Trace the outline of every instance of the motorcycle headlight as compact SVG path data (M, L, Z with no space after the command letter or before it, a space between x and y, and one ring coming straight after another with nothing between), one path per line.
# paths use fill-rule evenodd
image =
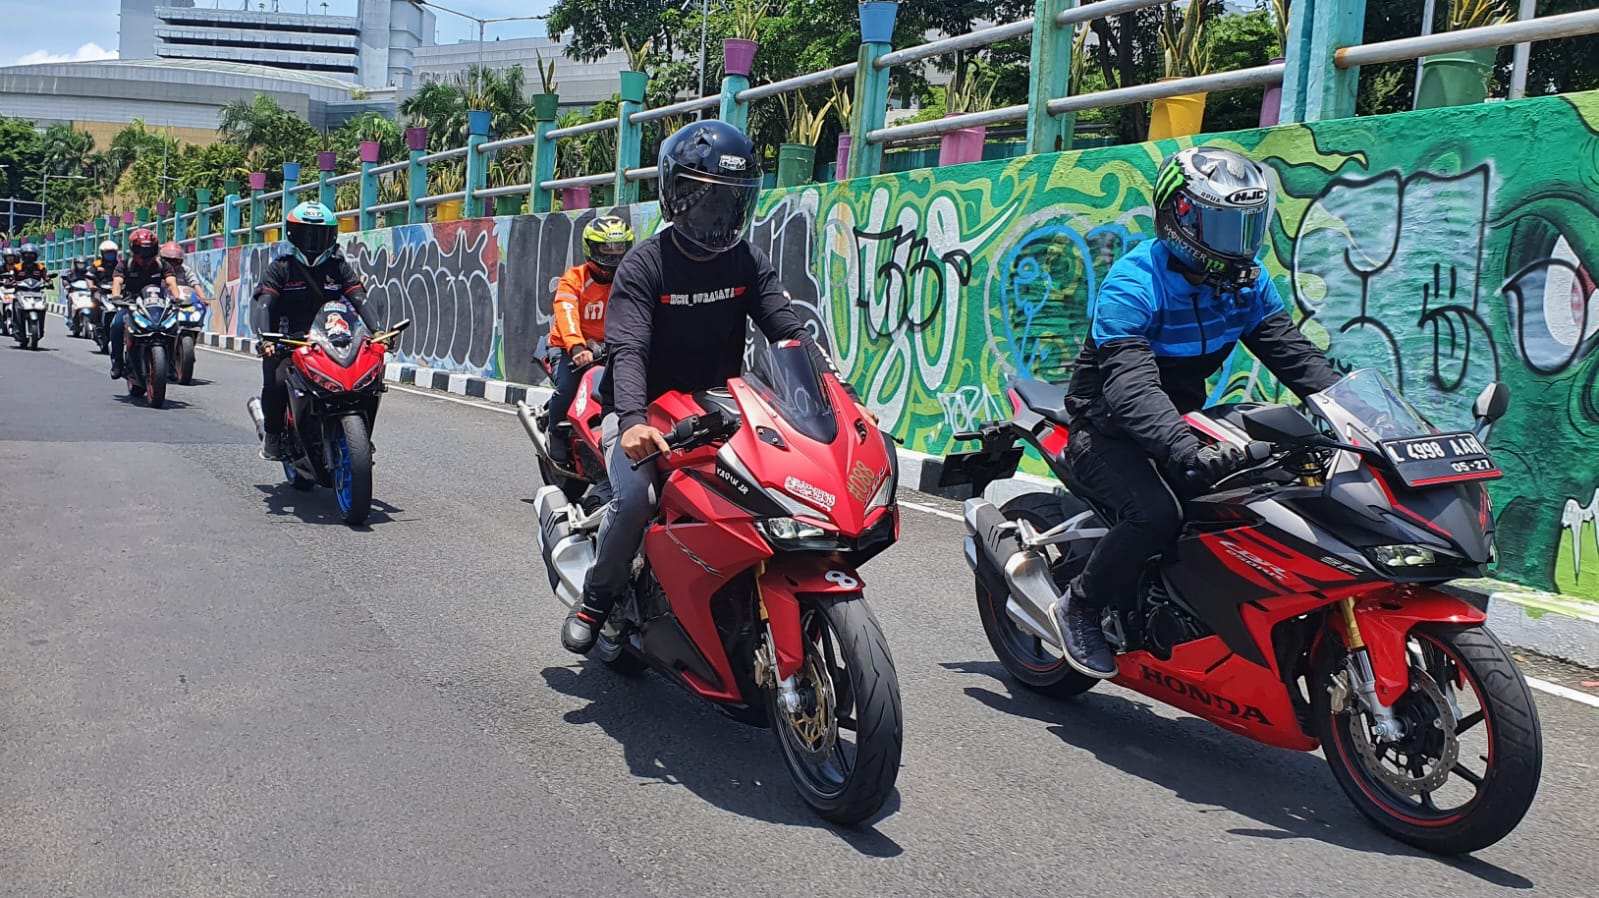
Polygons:
M777 550L800 550L835 551L842 548L838 534L815 525L788 517L777 517L758 520L756 525L768 542Z
M1414 544L1396 544L1376 547L1367 550L1374 561L1388 568L1428 567L1437 565L1439 561L1437 554L1432 548Z

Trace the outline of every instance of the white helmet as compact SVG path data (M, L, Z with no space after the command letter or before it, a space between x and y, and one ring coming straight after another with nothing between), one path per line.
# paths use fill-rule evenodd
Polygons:
M117 252L119 248L116 242L108 239L100 244L98 251L102 253L111 252Z

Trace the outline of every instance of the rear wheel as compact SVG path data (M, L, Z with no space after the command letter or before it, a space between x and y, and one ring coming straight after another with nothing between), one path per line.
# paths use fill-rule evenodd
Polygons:
M177 349L177 377L179 384L188 385L192 383L195 366L195 338L191 336L185 336L180 339Z
M1341 787L1365 817L1397 839L1440 855L1469 853L1496 843L1513 830L1529 808L1538 787L1542 755L1541 728L1528 685L1503 646L1486 628L1439 626L1419 626L1409 635L1410 689L1392 706L1406 733L1399 741L1383 742L1372 737L1368 715L1352 707L1341 712L1332 709L1330 691L1341 684L1344 654L1341 647L1319 658L1311 694L1313 720L1326 759Z
M825 819L848 826L875 815L892 793L900 764L903 736L901 703L896 671L880 627L860 593L842 598L803 602L800 613L805 657L795 677L801 699L798 711L786 711L776 688L767 689L768 715L789 772L803 800Z
M345 522L353 526L364 523L370 512L372 488L371 460L371 447L364 418L356 414L348 414L340 419L339 426L331 435L333 453L329 460L332 470L335 494Z
M1012 678L1027 688L1057 698L1071 697L1092 689L1100 680L1082 674L1071 668L1062 655L1050 645L1017 625L1006 612L1007 594L993 595L982 577L976 579L977 604L984 631L999 661ZM1090 508L1078 498L1052 493L1026 493L1003 504L999 510L1008 521L1025 520L1041 533ZM1052 575L1056 586L1064 592L1071 578L1081 571L1091 547L1080 543L1049 548Z
M152 343L147 350L145 377L146 398L151 408L162 408L165 402L168 375L169 369L166 347L158 343Z

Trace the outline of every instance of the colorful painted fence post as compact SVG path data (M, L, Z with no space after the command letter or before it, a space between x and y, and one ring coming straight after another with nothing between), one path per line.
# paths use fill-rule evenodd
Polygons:
M195 193L195 200L196 208L194 230L195 245L197 250L210 249L218 245L214 241L208 245L200 243L202 239L214 230L214 219L213 214L207 211L212 199L212 191L207 188L196 188Z
M377 225L376 213L371 210L377 203L377 180L372 171L378 160L381 149L380 143L376 141L362 141L359 145L359 155L361 168L360 177L360 190L359 229L365 231L374 229Z
M298 186L301 170L300 162L286 162L282 164L283 178L283 184L280 220L283 228L278 232L280 237L286 236L289 214L298 203L295 193Z
M897 15L898 2L859 3L861 39L856 79L853 115L850 131L854 139L848 162L848 178L866 177L879 173L882 164L883 146L868 139L871 132L881 128L885 125L890 71L876 65L877 60L892 49L892 36Z
M242 242L248 246L261 242L264 236L260 226L265 221L265 203L264 196L266 184L266 174L262 172L251 172L248 177L248 184L250 192L248 230Z
M486 110L469 110L468 115L468 136L466 160L466 176L463 207L465 217L479 217L485 214L477 194L485 188L488 163L488 157L477 148L486 141L491 123L491 113Z
M1337 49L1362 43L1366 0L1295 0L1291 7L1285 73L1279 122L1310 122L1354 116L1359 68L1339 69L1333 64Z
M529 200L529 211L535 213L550 212L552 207L552 192L544 190L540 186L543 182L553 179L556 171L556 141L548 139L548 132L553 130L556 104L550 103L547 107L535 104L535 112L538 117L535 126L534 161Z
M408 168L406 221L411 224L426 223L426 209L418 201L425 196L427 191L427 164L421 161L426 152L429 129L423 127L409 127L404 132L409 153Z
M1057 116L1047 112L1047 103L1052 99L1066 95L1073 58L1074 28L1057 26L1055 19L1062 11L1076 6L1076 0L1036 0L1031 53L1031 78L1026 140L1030 154L1054 152L1070 149L1075 116L1070 114Z
M224 222L223 228L224 246L228 248L239 246L239 238L236 232L240 226L240 215L241 199L238 194L239 186L237 180L230 179L224 182L223 218Z
M622 94L619 108L614 185L614 203L629 204L637 202L639 190L637 181L628 177L628 171L639 167L641 151L642 126L632 120L633 115L644 110L643 94L627 91ZM636 85L624 85L625 89Z
M336 188L330 181L337 163L337 154L331 150L317 153L318 175L318 197L320 202L327 207L336 211Z

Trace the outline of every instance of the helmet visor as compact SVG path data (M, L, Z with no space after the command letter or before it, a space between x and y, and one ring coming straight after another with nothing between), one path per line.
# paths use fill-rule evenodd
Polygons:
M760 188L760 178L729 179L696 172L683 172L678 175L680 180L679 197L671 221L682 236L711 252L723 252L737 244L753 217Z
M589 261L602 268L609 270L616 269L627 252L630 248L630 244L626 242L616 241L614 242L591 242L587 243Z
M138 259L147 261L156 257L158 250L157 246L151 242L147 244L134 244L132 247L132 254Z
M1174 211L1177 223L1196 240L1219 257L1242 261L1254 259L1263 245L1272 217L1272 203L1248 208L1218 208L1191 202L1184 196L1177 202Z
M319 260L337 241L337 226L305 223L290 225L288 236L290 243L308 260Z

